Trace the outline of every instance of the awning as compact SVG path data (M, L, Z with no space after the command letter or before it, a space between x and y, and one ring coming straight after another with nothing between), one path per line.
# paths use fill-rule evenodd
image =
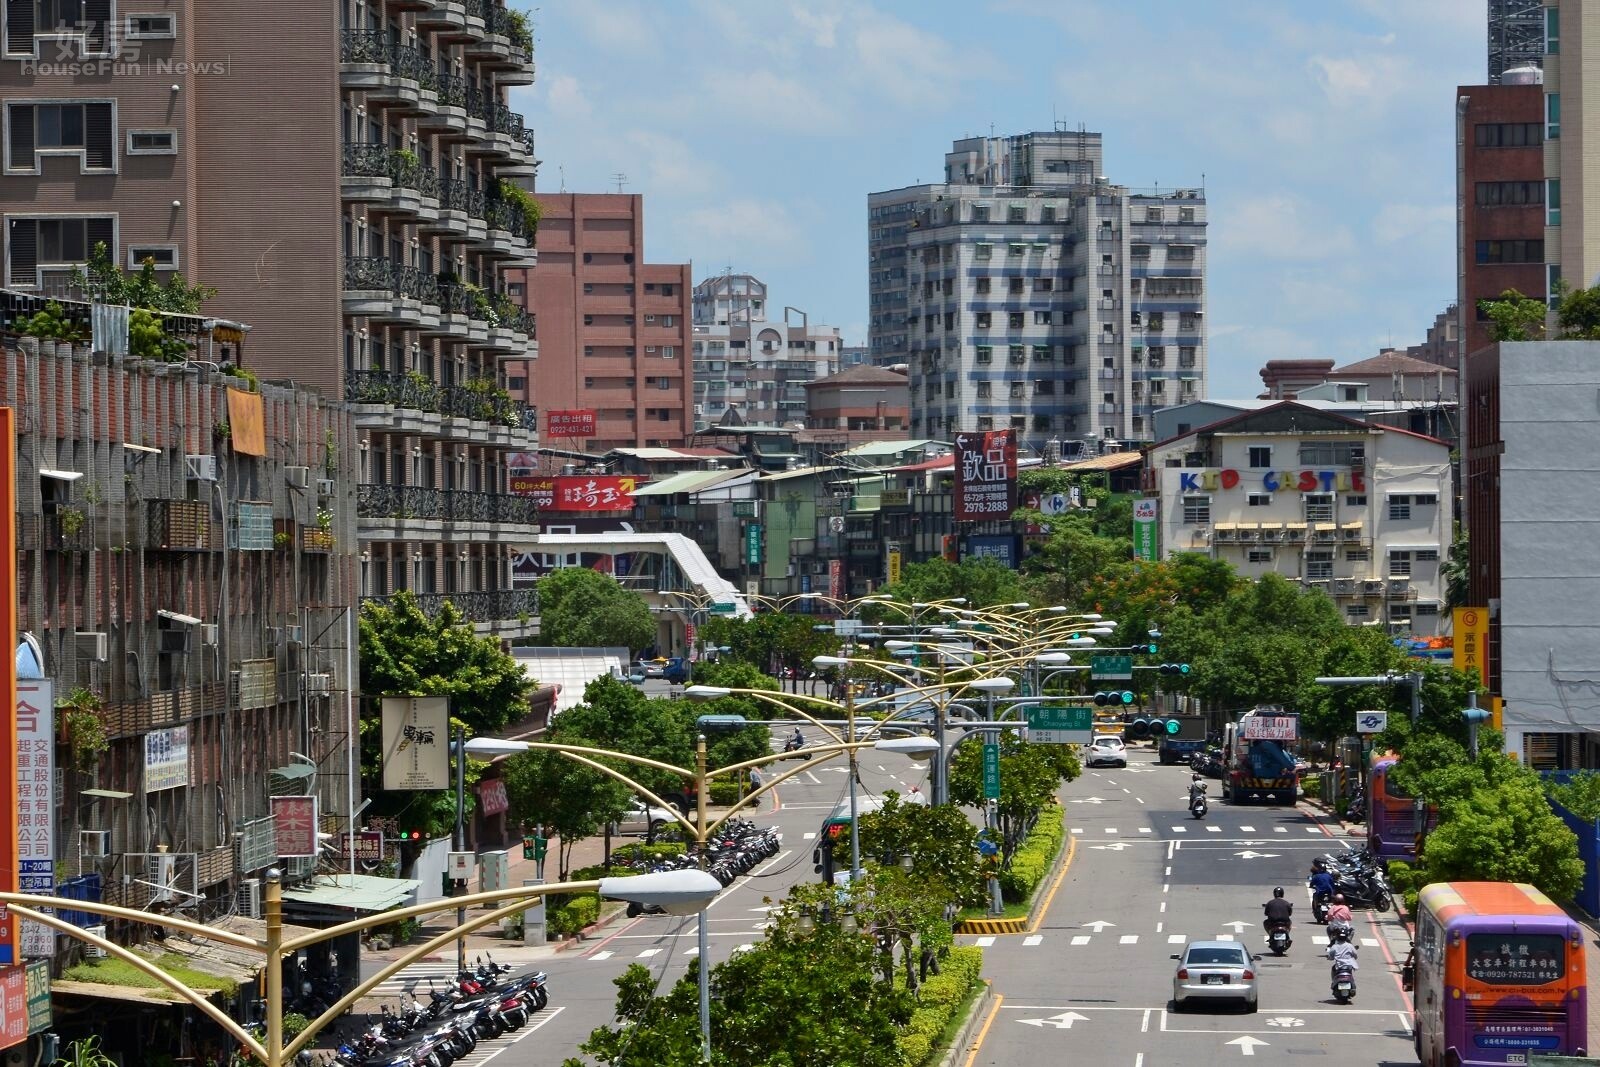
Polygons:
M310 764L300 763L271 768L270 775L289 780L296 780L307 777L315 773L316 767Z
M1251 522L1243 522L1238 524L1238 529L1241 531L1256 531L1258 528L1258 524Z
M199 618L181 613L173 612L163 609L158 609L157 613L159 617L182 625L189 626L198 625L201 621Z
M1319 532L1328 532L1333 531L1337 528L1335 523L1329 522L1319 522L1315 524L1315 530Z
M1342 528L1346 530L1360 530L1363 526L1362 520L1353 521L1344 523Z
M1264 522L1260 525L1262 530L1279 530L1283 528L1281 523L1273 522Z
M53 980L50 986L52 995L70 995L148 1004L176 1006L189 1004L175 993L162 989L114 985L99 983L64 980Z
M1214 528L1219 531L1231 531L1237 528L1236 524L1232 523L1217 523Z
M68 482L74 482L84 476L82 472L40 469L39 473L39 477Z
M155 454L159 455L161 451L159 448L128 442L122 442L125 449L148 454Z
M416 880L360 875L319 875L314 881L283 890L282 896L285 904L293 907L305 917L321 917L348 920L351 912L377 913L409 903L420 883Z
M1286 529L1291 530L1305 530L1307 527L1307 523L1303 522L1291 522L1286 524Z

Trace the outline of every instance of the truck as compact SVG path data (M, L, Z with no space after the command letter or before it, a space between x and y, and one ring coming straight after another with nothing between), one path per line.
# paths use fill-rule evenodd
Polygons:
M1192 754L1205 749L1207 734L1205 717L1197 715L1177 715L1161 721L1165 724L1175 722L1179 725L1177 732L1173 733L1166 729L1162 730L1158 747L1158 762L1164 765L1170 764L1187 763Z
M1292 749L1298 738L1298 715L1277 706L1258 706L1224 727L1224 769L1222 779L1223 800L1234 805L1256 800L1281 805L1293 805L1297 799L1299 783Z

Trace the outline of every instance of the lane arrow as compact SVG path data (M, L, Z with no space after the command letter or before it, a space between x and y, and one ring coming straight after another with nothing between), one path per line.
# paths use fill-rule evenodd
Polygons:
M1092 928L1097 934L1103 932L1106 927L1116 927L1115 923L1101 920L1097 920L1081 924L1086 928Z
M1092 849L1103 850L1122 851L1130 846L1126 843L1121 841L1109 844L1090 846Z
M1097 805L1104 802L1100 797L1087 797L1071 800L1070 803L1079 804L1093 804Z
M1269 1043L1249 1035L1245 1035L1228 1042L1226 1044L1239 1046L1244 1056L1253 1056L1255 1048L1259 1046L1268 1046Z
M1266 858L1277 858L1278 854L1273 854L1259 853L1248 849L1246 850L1234 853L1235 855L1245 859Z
M1244 928L1253 926L1253 923L1242 921L1235 921L1227 923L1220 924L1225 927L1231 927L1236 935L1242 932Z
M1280 1016L1268 1020L1267 1025L1280 1028L1291 1028L1304 1026L1306 1022L1302 1019L1293 1017Z
M1052 1017L1031 1019L1021 1019L1017 1021L1023 1024L1039 1027L1049 1026L1059 1029L1071 1029L1074 1022L1083 1021L1089 1021L1087 1016L1068 1011Z

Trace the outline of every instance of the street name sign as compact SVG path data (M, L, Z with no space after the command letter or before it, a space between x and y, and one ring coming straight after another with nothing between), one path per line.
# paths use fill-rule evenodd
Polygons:
M1093 731L1093 709L1088 706L1036 706L1027 708L1028 726L1028 741L1036 743L1059 744L1087 744L1091 742Z
M1127 655L1096 655L1091 658L1091 680L1124 680L1131 681L1133 677L1133 668L1132 657Z

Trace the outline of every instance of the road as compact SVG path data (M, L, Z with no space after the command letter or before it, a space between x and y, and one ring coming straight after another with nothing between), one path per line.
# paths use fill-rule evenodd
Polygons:
M1400 988L1397 970L1410 942L1397 917L1356 913L1361 955L1356 1002L1341 1007L1330 996L1323 930L1311 924L1305 880L1313 856L1344 845L1328 828L1299 808L1213 805L1205 821L1192 820L1185 809L1188 769L1157 766L1152 750L1131 747L1129 768L1089 770L1065 794L1069 833L1077 840L1072 865L1036 932L1027 936L961 939L986 945L986 971L1001 999L969 1064L1086 1063L1135 1067L1257 1059L1284 1064L1289 1056L1322 1057L1335 1064L1414 1064L1408 1002ZM1236 939L1260 954L1260 1010L1252 1015L1230 1006L1171 1012L1172 959L1187 940ZM1265 952L1260 908L1277 884L1297 903L1294 945L1281 960Z

